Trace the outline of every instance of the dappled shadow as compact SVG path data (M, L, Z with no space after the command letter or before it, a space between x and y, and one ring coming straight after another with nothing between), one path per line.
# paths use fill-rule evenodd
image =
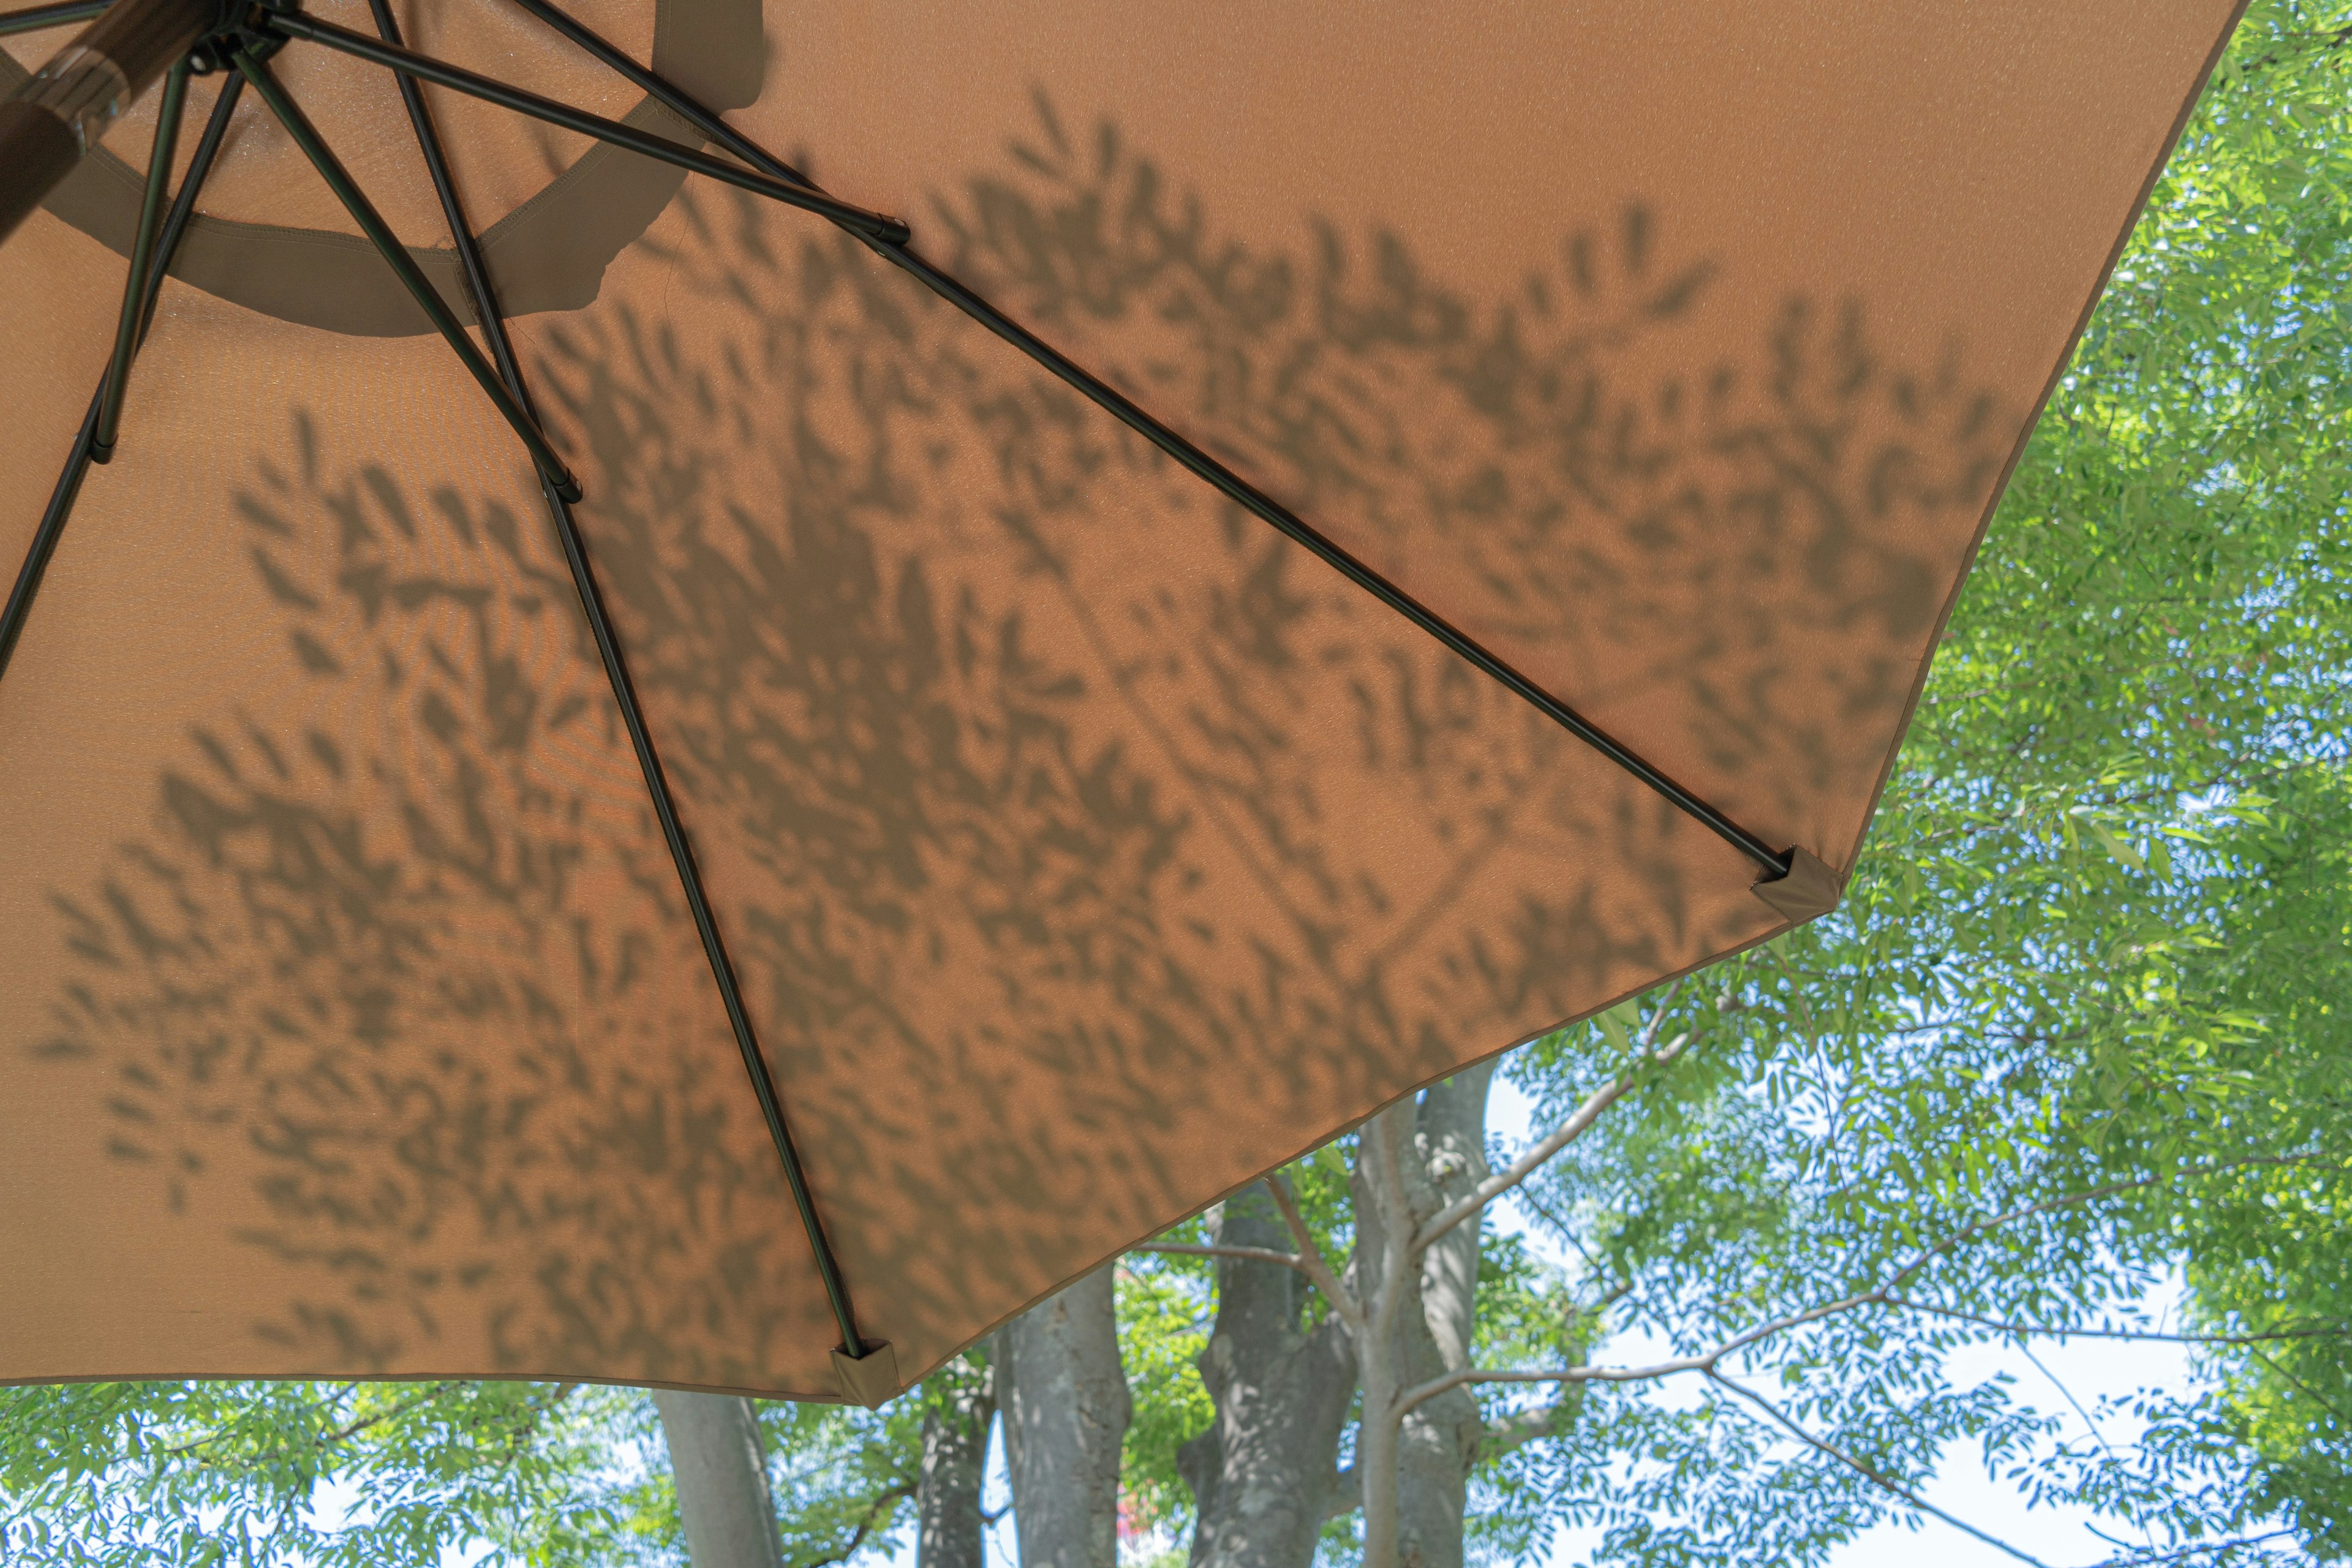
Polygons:
M648 239L669 269L658 314L627 296L542 326L541 375L589 483L583 521L860 1314L912 1375L1027 1300L1427 1079L1772 930L1745 862L1530 710L849 240L765 209L691 192ZM248 1321L250 1370L581 1373L825 1393L832 1332L650 816L628 793L612 705L541 520L457 488L419 494L366 459L365 434L308 431L236 503L315 711L222 714L162 782L157 823L57 905L82 963L43 1051L106 1078L111 1148L176 1202L195 1184L243 1183L233 1238L272 1260ZM1234 244L1109 133L1079 154L1051 135L943 218L942 260L1073 347L1630 741L1737 788L1759 826L1804 843L1817 793L1853 792L1850 734L1890 731L1946 577L1887 518L1980 507L2000 453L1953 374L1908 381L1874 362L1858 306L1796 301L1761 343L1704 338L1712 281L1738 258L1674 258L1670 221L1633 211L1564 243L1559 270L1499 303L1453 297L1391 239L1328 234L1314 254L1277 257ZM1645 343L1706 343L1696 371L1650 374Z
M294 1365L352 1373L396 1370L443 1339L471 1371L635 1365L646 1375L748 1382L772 1364L775 1341L801 1333L771 1256L772 1154L712 1136L740 1108L741 1071L711 1030L694 938L647 815L589 765L620 743L600 670L577 634L570 588L520 537L544 521L447 490L413 499L374 466L331 471L306 424L295 473L268 470L239 501L256 570L285 620L286 654L308 673L321 699L309 716L224 714L161 782L157 821L97 883L54 898L85 976L61 999L47 1056L109 1068L108 1148L161 1182L157 1200L181 1210L193 1185L232 1173L260 1201L230 1221L236 1239L316 1284L291 1301L256 1298L247 1330Z

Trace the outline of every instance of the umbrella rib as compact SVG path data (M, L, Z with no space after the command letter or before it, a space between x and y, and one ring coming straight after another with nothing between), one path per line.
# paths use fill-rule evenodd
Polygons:
M59 3L0 14L0 37L60 26L91 17L105 10L113 0L63 0Z
M1507 689L1754 861L1769 882L1788 874L1792 852L1776 847L1676 781L1349 551L940 267L913 251L907 241L859 234L872 248L1148 440L1242 508L1306 548L1364 591ZM546 0L514 0L518 5L676 112L717 144L774 178L809 191L820 189L814 182L730 126L711 110Z
M522 442L543 478L568 500L580 500L579 485L534 418L514 397L466 333L462 325L308 119L261 60L241 47L233 56L234 62L305 154Z
M104 378L90 398L86 415L0 616L0 678L4 678L14 650L88 470L106 384ZM155 258L145 277L137 342L142 342L152 326L163 279L227 129L243 88L243 78L230 77L224 83L155 247Z
M100 419L90 445L90 460L102 465L111 459L131 364L143 325L146 274L154 265L154 243L162 216L184 105L191 64L184 57L169 68L152 142L140 218L131 257L114 348L101 394Z
M543 480L542 488L576 588L621 713L761 1112L782 1163L844 1342L843 1350L854 1361L867 1354L835 1254L816 1209L763 1052L759 1043L659 756L637 699L635 683L604 605L583 538L567 500ZM488 340L499 373L515 399L530 411L533 405L479 248L453 182L440 140L415 78L404 73L394 75L454 241L484 335ZM386 42L398 47L401 35L386 0L370 0L376 26Z
M836 198L805 183L796 184L749 170L617 121L600 117L394 44L361 34L298 12L269 11L268 26L286 37L309 40L387 68L400 74L430 81L544 121L733 184L786 205L821 216L875 243L902 243L910 233L903 221Z

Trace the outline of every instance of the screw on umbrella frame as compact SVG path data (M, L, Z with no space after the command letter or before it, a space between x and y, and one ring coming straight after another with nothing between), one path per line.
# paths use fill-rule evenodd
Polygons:
M906 223L837 198L728 124L715 112L546 0L514 3L674 111L739 165L405 48L385 0L370 0L379 38L300 15L291 0L228 5L210 31L174 48L115 351L5 607L0 609L0 673L2 677L89 464L108 456L131 362L152 321L163 279L246 82L270 107L527 447L702 944L843 1337L842 1353L856 1362L881 1344L860 1335L844 1280L811 1194L761 1047L572 506L583 492L541 428L417 80L429 81L812 213L839 226L1146 439L1234 502L1305 548L1403 618L1509 689L1757 864L1766 884L1789 875L1793 858L1701 798L1129 397L913 249ZM464 278L494 369L262 59L289 40L310 41L394 71L459 258ZM185 0L66 0L0 16L0 37L101 16L53 68L106 28L121 35L141 11L186 13ZM233 65L178 195L156 230L187 75ZM152 76L114 69L120 90L69 128L85 145ZM64 174L45 165L38 192L0 169L0 216L27 212ZM35 80L0 112L32 107ZM31 117L0 120L0 137Z

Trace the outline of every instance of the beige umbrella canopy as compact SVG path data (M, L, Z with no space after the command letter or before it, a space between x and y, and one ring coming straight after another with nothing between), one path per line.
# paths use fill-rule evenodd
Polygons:
M72 26L11 36L0 129L70 173L0 248L0 559L23 561L0 649L0 1380L258 1375L602 1378L818 1399L885 1397L1038 1297L1423 1083L1820 913L1835 902L1999 487L2236 11L2232 0L1811 0L1529 5L1391 1L777 5L717 0L321 0L221 16L189 1L143 66L98 49L28 82ZM385 37L580 111L560 127L441 84L421 89L446 201L399 86ZM131 375L123 259L147 233L170 258ZM139 96L87 158L75 141L197 37L200 71ZM367 203L468 353L470 368L365 234ZM699 174L593 138L631 129L700 156ZM93 394L119 338L118 432Z

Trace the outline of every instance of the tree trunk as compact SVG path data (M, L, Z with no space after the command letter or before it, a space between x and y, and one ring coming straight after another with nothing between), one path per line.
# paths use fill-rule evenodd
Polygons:
M781 1544L752 1402L737 1396L657 1390L652 1394L668 1449L692 1568L782 1568Z
M1402 1552L1399 1474L1401 1426L1393 1412L1397 1398L1407 1385L1408 1344L1412 1333L1427 1335L1421 1318L1419 1270L1404 1266L1397 1249L1408 1247L1415 1223L1412 1192L1428 1186L1414 1149L1414 1106L1410 1102L1385 1110L1362 1125L1351 1186L1357 1238L1351 1266L1365 1322L1357 1342L1363 1409L1357 1434L1355 1468L1360 1479L1364 1519L1363 1556L1364 1568L1399 1568Z
M930 1382L946 1384L925 1412L918 1500L918 1568L984 1568L982 1500L990 1431L996 1413L995 1368L961 1356Z
M1479 1451L1485 1424L1472 1389L1463 1385L1433 1398L1405 1415L1398 1437L1399 1554L1403 1568L1462 1568L1467 1479ZM1423 1255L1418 1279L1419 1308L1401 1322L1404 1387L1468 1367L1475 1330L1476 1282L1484 1215L1437 1239ZM1425 1092L1417 1116L1416 1148L1429 1180L1428 1213L1468 1193L1491 1172L1485 1152L1486 1102L1496 1064L1490 1059Z
M1114 1310L1114 1266L1107 1265L1016 1318L999 1332L1000 1397L1022 1568L1116 1568L1121 1453L1131 1410L1117 1336Z
M1197 1364L1217 1411L1216 1424L1178 1450L1179 1470L1194 1493L1197 1513L1190 1560L1194 1568L1308 1568L1336 1489L1338 1447L1356 1383L1356 1357L1351 1337L1335 1314L1307 1333L1298 1326L1308 1286L1297 1271L1279 1264L1227 1258L1219 1262L1218 1309L1214 1331ZM1212 1233L1220 1244L1293 1250L1293 1239L1262 1185L1254 1185L1211 1212Z

